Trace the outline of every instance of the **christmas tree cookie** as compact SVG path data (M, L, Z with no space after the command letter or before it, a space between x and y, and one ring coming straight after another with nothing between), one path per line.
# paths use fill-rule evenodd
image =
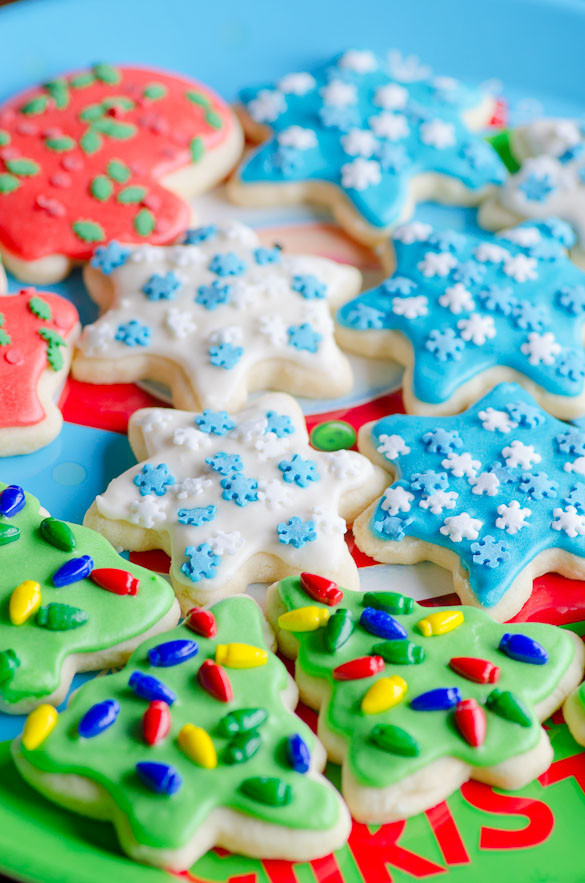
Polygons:
M57 718L54 708L29 717L22 737L14 743L14 755L18 768L30 784L52 800L83 814L113 822L124 851L139 861L176 870L184 870L215 844L247 855L303 861L325 855L344 844L350 829L349 815L337 792L319 773L325 762L325 751L306 725L292 713L299 694L281 661L270 651L272 636L255 601L245 596L222 601L210 610L193 610L180 628L142 643L121 672L91 681L74 694L66 711Z
M332 761L342 764L342 792L356 821L379 824L410 816L437 804L471 778L505 789L520 789L547 770L554 754L545 731L540 725L559 705L580 680L585 662L583 643L572 633L553 626L536 624L498 625L485 612L469 607L427 608L396 592L346 592L324 577L304 574L284 579L270 588L267 601L268 617L275 630L281 651L296 659L296 678L303 701L320 711L318 733Z
M585 415L585 273L571 262L566 251L575 241L575 235L564 221L551 218L492 234L464 234L450 230L437 230L418 221L396 229L387 259L395 273L378 286L344 305L337 314L339 343L364 355L388 357L404 364L403 393L406 412L431 416L458 413L502 380L518 381L530 391L544 408L559 418L570 419Z
M44 283L60 281L76 263L87 261L96 246L116 237L124 242L161 244L171 242L186 229L192 216L188 199L214 186L232 167L242 151L242 134L237 120L225 102L205 86L191 79L147 68L121 67L100 63L87 70L65 74L14 97L0 106L0 250L10 271L27 282Z
M141 640L175 625L180 614L170 586L164 579L121 558L104 538L88 528L66 523L49 516L36 499L17 486L0 484L0 710L13 714L25 713L41 703L59 704L64 698L76 672L97 670L123 663Z
M83 274L90 293L104 312L99 320L85 329L73 367L75 377L95 384L150 379L169 386L175 407L193 409L204 407L235 409L245 405L249 390L270 388L313 397L335 397L349 392L353 383L350 365L335 343L331 312L359 292L362 278L358 270L321 257L285 255L278 246L264 248L253 230L237 222L189 229L182 244L157 248L146 246L130 249L113 242L98 251Z
M259 398L236 414L206 409L198 413L165 409L142 409L131 416L128 438L139 463L112 481L86 514L85 523L104 534L115 546L136 551L161 548L171 556L171 580L184 612L195 603L207 603L244 590L253 582L269 582L304 569L326 568L346 585L358 585L357 569L344 538L347 524L383 490L388 474L355 451L321 452L310 447L304 417L296 401L285 394L271 394Z
M361 427L357 446L375 462L386 466L394 480L382 496L358 517L353 528L358 548L384 563L412 564L422 560L430 560L452 571L455 590L464 603L484 607L498 622L514 617L531 595L534 578L553 570L570 578L585 579L585 431L549 416L519 384L500 384L470 409L457 416L437 418L391 415Z
M487 127L495 108L495 100L486 93L445 76L433 76L431 70L391 52L387 58L368 51L351 50L330 59L310 71L289 73L277 82L244 89L240 93L240 113L247 136L261 145L246 157L228 185L228 192L237 203L253 205L311 202L329 205L339 223L354 237L369 244L384 240L393 227L409 218L417 202L431 199L452 204L476 204L505 177L505 169L498 155L477 130Z
M79 317L73 304L58 295L46 292L37 292L33 289L23 289L18 295L0 298L0 457L31 452L47 445L58 435L62 424L62 417L55 401L67 377L75 343L80 333Z

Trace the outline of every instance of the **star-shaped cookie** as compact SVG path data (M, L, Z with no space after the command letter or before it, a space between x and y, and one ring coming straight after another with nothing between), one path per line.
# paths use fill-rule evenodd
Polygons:
M538 220L553 215L560 217L573 226L578 238L571 254L575 261L585 269L585 125L583 120L546 118L536 120L513 131L510 138L513 155L521 164L519 171L507 178L500 189L495 190L480 208L479 223L489 229L500 229L525 219Z
M353 385L348 361L335 344L331 311L360 291L361 276L358 270L320 257L283 255L279 247L262 247L254 231L239 223L201 227L188 231L183 244L157 248L149 246L132 249L114 242L98 250L84 276L91 294L106 312L96 323L85 329L73 367L76 378L100 384L149 378L170 386L175 407L194 409L204 407L235 409L245 404L249 390L268 387L308 396L331 397L347 393Z
M468 235L453 231L436 230L418 221L396 229L386 260L396 265L395 273L380 285L343 306L337 314L338 338L344 346L368 355L391 357L407 366L402 384L405 406L408 413L432 415L452 414L464 409L501 380L517 380L533 393L544 408L562 419L585 415L585 349L582 336L585 319L585 274L566 256L575 236L566 223L555 218L515 227L496 236L486 233Z
M516 614L531 594L533 579L552 570L577 579L585 579L585 431L549 416L519 384L500 384L470 409L454 417L435 418L392 415L361 427L358 448L390 471L396 481L355 521L354 530L357 547L381 562L411 564L421 560L432 560L453 572L454 586L463 603L484 607L500 622Z
M193 213L187 200L212 187L230 171L241 153L243 139L240 125L227 104L206 86L188 78L145 67L118 67L97 63L89 69L63 75L9 99L0 106L0 248L9 269L22 280L39 284L60 281L74 265L89 259L96 245L118 237L127 242L171 243L187 228Z
M62 424L62 417L55 401L68 373L74 344L80 333L79 316L73 304L58 295L24 288L18 295L0 297L0 457L31 452L47 445L58 435Z
M134 413L129 424L129 440L139 464L112 481L86 514L85 523L103 533L115 546L135 550L162 548L171 556L171 579L183 610L244 590L252 582L267 582L286 574L319 568L350 585L358 585L357 569L344 540L346 525L386 486L387 474L355 451L324 452L310 448L303 415L293 398L282 394L267 394L236 414L205 409L200 413L148 408Z
M310 72L288 74L275 83L240 91L241 116L247 135L262 145L248 156L230 181L227 190L236 203L255 205L309 202L328 204L339 222L354 237L369 244L384 239L393 227L409 218L417 201L432 199L455 204L476 204L506 176L500 158L477 131L489 123L496 103L488 95L448 77L433 76L429 69L406 63L391 52L387 60L368 51L351 50L326 61Z

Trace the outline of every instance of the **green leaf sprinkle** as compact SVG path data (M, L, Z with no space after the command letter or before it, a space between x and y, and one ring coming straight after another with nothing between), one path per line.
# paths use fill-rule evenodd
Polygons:
M107 173L111 179L118 183L123 184L127 182L131 176L130 170L124 162L118 159L112 159L107 166Z
M107 201L112 194L113 190L113 186L109 178L104 175L99 175L93 179L90 185L90 194L96 199L101 202Z
M61 136L59 137L50 137L45 140L45 146L49 149L58 152L65 152L74 149L76 145L74 139L68 136Z
M98 151L102 146L102 139L98 134L90 129L83 134L80 140L80 145L83 151L87 154L92 154Z
M95 77L102 82L112 85L118 84L122 78L120 71L108 64L102 63L98 63L91 68Z
M193 138L190 144L191 159L193 163L200 161L205 151L203 139L199 136Z
M143 208L137 214L134 219L134 228L139 235L145 237L151 234L154 229L156 221L154 214L149 209Z
M8 194L18 189L20 182L17 178L10 174L0 173L0 195Z
M115 106L119 106L128 111L134 109L135 105L134 101L126 96L122 95L118 96L111 96L104 99L101 106L105 109Z
M147 190L144 186L130 186L118 192L117 201L122 204L140 203L146 194Z
M20 108L20 113L27 115L38 115L43 113L47 108L49 98L45 95L40 95L31 99Z
M211 107L211 102L206 96L201 93L194 90L187 90L186 95L187 99L193 103L206 109Z
M4 346L10 344L11 342L11 338L9 334L2 329L0 327L0 346Z
M61 78L45 83L45 88L54 101L57 109L63 109L67 107L70 99L68 83L64 78Z
M94 83L95 79L93 73L89 72L83 72L73 76L70 80L70 84L72 88L78 89L85 88L89 86Z
M20 177L31 177L37 175L40 170L40 166L35 161L23 157L14 158L5 161L6 166L11 173Z
M102 105L98 103L94 103L87 106L79 113L79 119L86 122L93 121L102 117L104 112Z
M167 92L167 88L162 84L154 82L149 84L144 88L143 93L144 97L152 101L159 100L166 96Z
M11 138L9 133L8 132L4 130L0 130L0 147L6 146L6 145L10 143Z
M213 111L208 110L205 116L206 121L208 125L217 130L222 128L223 122L221 116L217 113Z
M76 236L83 241L89 243L105 241L106 235L100 224L91 220L81 219L73 223L72 228Z
M37 317L46 321L50 320L52 317L52 312L48 303L36 295L29 300L28 305L29 310Z
M123 140L129 139L135 135L137 131L136 125L129 123L119 122L111 118L102 118L92 122L92 129L114 139Z
M64 366L64 361L59 348L67 345L66 342L58 332L52 329L41 328L37 331L41 338L47 342L47 357L51 368L55 371L59 371Z

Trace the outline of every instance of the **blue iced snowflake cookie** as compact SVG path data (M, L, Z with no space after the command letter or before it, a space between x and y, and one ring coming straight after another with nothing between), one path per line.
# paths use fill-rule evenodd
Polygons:
M416 198L416 181L423 175L433 183L424 196L442 200L447 185L448 202L477 203L489 189L505 180L505 168L494 150L475 129L489 125L495 102L483 92L448 77L435 76L426 68L403 62L395 53L385 58L368 51L349 50L326 61L311 71L284 75L278 82L242 90L239 95L249 136L263 143L241 165L228 190L236 202L251 204L288 201L319 201L331 206L340 224L358 239L371 243L383 239L395 225L409 217Z
M585 273L573 264L566 251L575 242L573 231L561 220L552 218L523 225L496 234L468 234L435 230L419 221L397 228L392 241L395 258L395 273L379 285L344 305L337 313L339 340L348 347L371 356L386 355L403 362L407 367L403 384L406 412L433 415L456 413L481 396L499 380L517 380L533 392L546 409L562 419L585 415L585 348L583 344L583 326L585 322Z
M502 383L467 411L455 416L438 418L392 415L361 427L359 449L387 468L396 479L376 502L357 519L353 529L359 549L386 563L413 563L419 560L432 560L453 571L454 585L463 603L486 608L500 622L515 615L531 594L533 578L554 569L571 577L585 578L585 431L548 415L519 384Z

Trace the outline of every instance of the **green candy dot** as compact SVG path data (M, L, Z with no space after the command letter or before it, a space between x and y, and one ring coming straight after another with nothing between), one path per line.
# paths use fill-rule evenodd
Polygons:
M68 136L62 136L60 137L50 137L45 140L45 145L47 148L56 152L64 152L72 150L76 146L74 139Z
M113 191L113 186L109 178L103 175L99 175L94 178L91 183L90 188L91 195L100 202L104 202L108 200Z
M356 441L356 433L354 427L345 421L332 420L317 424L312 430L310 434L310 441L313 447L319 450L326 451L334 451L352 448Z
M82 149L86 154L90 155L98 151L102 146L102 138L95 132L89 130L83 134L80 140L80 145Z
M213 111L208 110L205 116L206 121L208 125L217 130L218 130L222 127L223 123L221 116L217 113Z
M31 177L37 175L40 170L40 166L33 160L26 158L19 157L19 158L10 159L5 161L6 166L11 173L20 177Z
M137 214L134 219L134 228L139 235L145 237L151 234L154 229L156 221L154 214L149 209L143 208Z
M193 103L204 108L210 108L210 100L204 95L194 90L187 90L186 95L187 99Z
M193 138L190 144L190 148L191 158L192 162L199 162L203 155L205 150L204 143L202 138L198 136Z
M117 196L117 201L122 204L132 204L141 202L147 191L145 187L141 186L129 186L120 191Z
M107 173L111 179L118 183L123 184L127 182L131 176L130 170L124 162L118 159L112 159L107 166Z
M159 100L166 96L167 90L165 86L159 83L151 83L146 86L143 92L144 97L152 101Z
M8 194L18 189L20 185L20 181L14 175L3 173L5 174L0 173L0 195Z

